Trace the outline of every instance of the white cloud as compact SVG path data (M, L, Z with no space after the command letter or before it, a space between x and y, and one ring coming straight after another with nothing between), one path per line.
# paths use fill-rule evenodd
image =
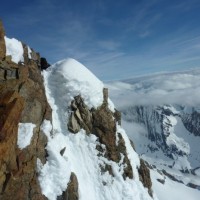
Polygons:
M150 76L133 78L128 80L115 82L111 82L106 85L110 90L111 98L116 105L121 108L125 106L142 105L155 105L170 104L189 105L193 106L196 105L200 105L200 70L192 70L190 71L180 72L164 74L159 74Z

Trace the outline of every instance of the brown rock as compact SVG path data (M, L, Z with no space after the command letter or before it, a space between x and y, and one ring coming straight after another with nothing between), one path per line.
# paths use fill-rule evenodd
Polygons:
M103 88L103 104L107 105L108 103L108 88Z
M18 169L17 168L16 157L16 153L15 148L17 140L17 136L18 124L20 120L22 111L24 106L24 102L23 98L13 91L8 91L8 92L1 95L0 98L0 156L1 154L0 161L0 191L5 190L11 175L10 171Z
M24 53L23 54L24 60L24 64L28 64L29 59L28 54L28 46L24 44L22 44L23 46Z
M86 132L88 134L95 134L98 138L100 143L106 145L106 151L102 150L101 145L99 145L96 147L99 152L99 156L103 156L110 160L115 162L119 162L121 158L121 154L125 155L124 156L123 165L124 163L124 172L123 176L125 180L126 177L133 178L133 174L129 159L128 159L126 150L125 143L121 135L119 133L119 141L117 146L116 141L116 122L120 123L121 117L120 112L116 110L114 114L108 107L108 89L104 87L103 92L103 96L104 98L101 106L96 109L92 108L90 111L84 102L84 101L80 95L76 96L71 103L71 108L72 112L68 124L68 129L73 133L77 133L82 127ZM113 176L112 168L110 165L106 164L103 166L101 166L102 173L107 171Z
M4 57L5 59L6 53L6 49L5 42L4 38L5 34L2 22L0 19L0 59L1 61Z
M92 129L92 115L88 108L85 104L84 101L80 95L77 96L73 98L75 99L71 102L71 108L73 112L72 113L69 119L68 126L69 131L73 133L77 133L82 127L86 132L87 134L91 133Z
M146 165L144 161L145 160L140 159L140 168L138 170L140 181L143 183L144 187L148 188L148 192L151 197L152 197L152 184L150 175L150 171Z
M116 109L115 108L114 117L115 119L118 124L121 125L121 112Z
M36 165L38 157L44 164L46 161L46 153L45 148L47 141L46 136L40 130L40 126L45 118L46 119L51 120L51 109L47 102L47 101L43 84L43 79L37 62L30 60L23 65L14 63L7 59L0 60L0 138L0 199L9 200L17 199L18 200L25 199L43 200L47 198L41 194L41 190L37 178ZM36 125L30 145L20 151L16 144L17 140L18 122L27 123L33 122ZM35 53L36 57L40 55Z
M57 200L77 200L79 199L78 188L78 181L76 176L72 171L70 178L70 180L68 184L67 190L65 192L64 191L62 195L57 198Z

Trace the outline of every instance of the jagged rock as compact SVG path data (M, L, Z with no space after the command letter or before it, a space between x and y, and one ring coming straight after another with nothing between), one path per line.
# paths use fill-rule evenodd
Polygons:
M108 89L104 87L103 92L103 100L102 105L96 109L92 108L90 111L85 104L83 98L79 95L75 97L71 104L71 108L72 112L68 124L68 129L73 133L78 133L81 128L85 130L87 134L91 133L96 135L99 139L100 143L106 146L105 152L101 148L101 146L97 146L97 149L101 155L105 156L106 158L115 162L119 162L121 158L122 153L124 157L123 161L124 167L124 172L123 176L125 180L126 177L133 178L133 174L129 159L128 159L124 140L120 134L118 134L119 138L118 146L116 143L116 123L120 123L121 119L120 111L115 110L114 114L108 107ZM101 166L102 172L108 171L113 176L112 167L108 165L104 165L106 166Z
M104 103L106 107L108 104L108 88L103 88L103 105Z
M81 127L80 126L76 118L74 113L71 113L71 114L68 124L68 128L70 132L74 133L78 133L79 132Z
M66 149L66 147L64 147L60 152L60 153L62 157Z
M72 171L70 178L70 182L69 180L68 186L65 192L63 192L63 194L61 196L57 197L57 200L77 200L79 199L78 188L78 181L76 176Z
M119 139L117 147L118 153L121 154L121 152L124 156L123 164L125 164L124 173L123 172L123 177L125 180L127 176L128 177L131 179L133 178L133 173L132 168L130 162L129 158L128 160L126 149L125 142L120 133L118 133L118 137Z
M92 127L92 115L88 108L85 104L81 96L79 95L73 98L75 99L71 102L71 108L73 111L69 119L68 125L68 129L73 133L77 133L81 128L85 129L87 134L91 133Z
M152 197L153 193L152 195L152 184L150 175L150 171L146 165L144 161L145 160L140 159L140 168L138 170L140 181L143 183L144 187L148 188L148 192L151 197Z
M17 169L16 158L16 153L15 149L17 138L17 132L18 124L20 120L21 114L24 106L24 102L23 98L19 96L16 92L12 91L6 91L8 92L2 94L1 91L0 102L0 156L1 154L0 161L0 193L5 190L6 187L10 178L11 172L12 171Z
M40 66L40 54L39 53L34 51L31 49L32 50L31 53L31 57L34 62L39 66Z
M162 184L164 184L165 183L165 179L155 179Z
M45 70L51 65L47 62L46 58L41 57L40 62L41 66L41 70Z
M116 109L115 108L114 117L115 119L118 124L121 125L121 112Z
M6 55L6 51L5 42L4 38L5 34L2 22L0 19L0 60L4 58Z
M51 120L51 109L47 101L43 84L43 78L42 78L38 63L34 60L28 60L28 55L26 55L25 63L17 64L7 59L0 58L0 137L0 199L9 200L14 200L12 199L20 200L22 199L43 200L47 198L41 194L41 190L37 178L36 168L37 158L39 158L43 164L46 162L46 153L45 148L47 141L46 136L40 131L40 127L44 119ZM18 124L19 122L24 123L32 123L36 125L33 134L30 145L23 149L19 149L17 145ZM36 56L36 59L40 59L39 54L32 51ZM28 48L25 44L23 48Z
M28 46L26 44L22 43L24 53L23 54L24 60L24 64L27 65L28 64L30 59L29 60L28 50Z
M177 182L182 183L183 183L183 181L176 178L175 175L169 173L164 170L162 170L162 173L170 179Z

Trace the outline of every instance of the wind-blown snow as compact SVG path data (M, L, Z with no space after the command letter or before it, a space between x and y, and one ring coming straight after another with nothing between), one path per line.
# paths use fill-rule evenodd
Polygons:
M71 172L75 173L77 177L79 186L79 200L109 200L113 199L118 200L149 200L151 199L147 191L139 180L137 169L139 166L139 158L131 146L130 142L124 130L119 126L117 127L118 131L122 136L124 138L128 156L132 166L134 174L134 179L132 180L128 179L124 180L122 174L123 165L106 159L106 158L98 155L99 153L96 148L96 144L100 145L96 136L92 134L87 135L84 130L80 130L77 134L70 133L67 128L67 122L70 113L68 107L73 97L80 94L84 99L86 103L89 107L97 107L102 104L103 100L102 92L103 86L102 82L98 80L95 76L82 65L73 59L67 59L59 62L50 67L48 70L43 72L46 93L48 101L52 109L52 126L50 122L45 120L40 129L48 136L48 142L47 146L48 156L47 161L44 166L38 159L38 169L40 186L44 195L50 200L54 200L66 190L69 180ZM108 172L102 173L99 165L105 165L106 163L112 166L114 177L109 174ZM110 100L110 106L113 110L115 108ZM59 152L65 148L63 156Z
M28 146L28 144L29 146L33 135L33 130L36 126L35 124L29 123L19 123L18 128L18 135L17 144L20 149L22 149Z
M23 47L21 42L14 38L11 39L6 37L5 35L6 52L7 57L8 56L11 55L12 57L12 61L16 63L21 62L19 61L24 62L23 52L24 53Z

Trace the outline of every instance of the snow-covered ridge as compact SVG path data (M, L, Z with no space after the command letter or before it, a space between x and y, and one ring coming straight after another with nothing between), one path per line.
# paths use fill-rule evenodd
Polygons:
M109 200L113 199L120 200L150 200L151 198L147 191L139 180L139 177L137 169L140 164L138 156L131 146L130 142L125 132L121 127L117 127L117 132L121 133L126 145L127 155L130 161L134 175L134 179L128 179L124 180L121 170L122 164L109 160L104 157L99 156L96 146L100 144L97 137L93 134L87 135L82 128L78 133L73 134L68 131L67 125L70 114L69 106L75 95L81 95L89 108L93 107L98 108L103 102L102 90L104 86L102 82L97 79L92 73L81 64L72 58L58 62L43 72L44 79L47 98L53 112L52 115L52 127L49 121L45 121L41 127L48 138L47 150L48 150L49 157L44 167L38 159L38 173L40 174L39 179L43 194L50 200L54 200L66 190L71 172L75 173L77 177L79 186L79 200ZM104 166L106 162L111 165L115 176L110 175L108 172L102 173L100 168L100 164ZM109 99L109 107L114 111L114 106ZM65 148L66 148L62 156L59 152Z
M62 85L66 87L66 88L70 94L69 100L68 98L68 103L70 103L74 96L80 95L84 98L85 102L89 108L94 107L96 108L102 104L103 100L103 96L102 92L103 88L103 83L93 74L85 67L82 64L75 60L71 58L70 58L58 62L53 65L52 66L50 70L53 70L54 76L60 76L61 80L59 80Z

